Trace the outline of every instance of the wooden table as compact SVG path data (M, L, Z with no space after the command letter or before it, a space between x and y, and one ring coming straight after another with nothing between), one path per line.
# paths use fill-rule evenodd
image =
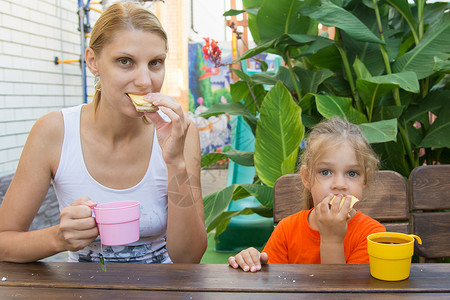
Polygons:
M0 299L16 298L47 299L130 299L138 298L167 299L291 299L308 298L321 299L338 298L347 299L380 299L403 298L413 299L426 298L450 298L450 264L412 264L410 279L398 282L385 282L370 277L369 265L264 265L261 272L249 273L233 269L227 265L204 265L118 264L108 263L106 272L102 271L98 263L42 263L25 264L0 263Z

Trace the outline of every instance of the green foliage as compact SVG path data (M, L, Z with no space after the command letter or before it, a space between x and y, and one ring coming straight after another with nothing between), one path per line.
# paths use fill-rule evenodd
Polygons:
M450 79L450 20L449 3L429 3L418 1L411 5L405 0L369 1L289 0L243 0L244 6L249 16L249 26L257 46L243 54L236 62L266 52L281 56L285 64L276 72L264 72L250 76L238 70L234 70L241 80L231 85L231 95L233 103L213 106L205 115L226 112L244 117L255 135L255 153L222 153L217 159L228 157L237 163L245 165L254 164L257 173L251 188L245 185L234 185L204 198L208 230L216 229L220 235L233 215L254 213L267 214L272 200L270 191L278 176L295 171L300 144L304 134L321 119L336 116L344 117L359 126L382 160L382 168L395 170L406 176L416 167L422 164L448 163L450 159ZM262 203L261 207L249 208L236 212L225 212L230 202L249 195L253 195ZM335 28L335 37L331 40L327 34L318 34L318 23ZM216 158L204 157L205 166ZM272 86L270 91L265 91L264 86ZM240 13L235 10L228 15Z

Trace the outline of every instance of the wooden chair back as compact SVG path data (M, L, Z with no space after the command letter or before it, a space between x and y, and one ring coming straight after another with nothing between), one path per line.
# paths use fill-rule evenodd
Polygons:
M411 173L409 179L410 196L412 213L411 217L412 227L412 232L417 235L422 239L423 245L416 244L416 253L427 261L432 261L437 258L446 257L450 257L450 198L449 194L450 186L450 165L427 165L415 168Z
M385 170L378 171L375 182L371 185L370 189L365 192L365 196L360 202L357 209L375 219L381 222L385 226L387 231L409 233L409 210L406 181L404 177L395 171L390 171ZM277 223L282 219L299 211L305 208L302 199L303 185L299 174L288 174L280 177L274 185L273 206L274 222Z

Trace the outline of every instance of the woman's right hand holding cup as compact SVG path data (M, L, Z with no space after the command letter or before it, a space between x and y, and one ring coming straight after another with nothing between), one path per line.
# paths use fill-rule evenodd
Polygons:
M60 217L59 234L58 238L64 251L77 251L85 247L97 238L98 234L98 229L94 217L92 217L92 208L98 204L87 197L83 197L76 200L69 206L65 208L61 211Z

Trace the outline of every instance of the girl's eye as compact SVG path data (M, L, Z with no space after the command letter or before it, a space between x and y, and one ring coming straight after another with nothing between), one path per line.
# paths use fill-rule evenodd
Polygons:
M131 62L128 58L121 58L118 60L120 64L124 65L128 65L132 63Z
M358 172L354 171L349 171L348 174L349 177L357 177L358 176Z
M324 176L326 176L330 175L330 171L328 170L323 170L319 171L320 174Z

